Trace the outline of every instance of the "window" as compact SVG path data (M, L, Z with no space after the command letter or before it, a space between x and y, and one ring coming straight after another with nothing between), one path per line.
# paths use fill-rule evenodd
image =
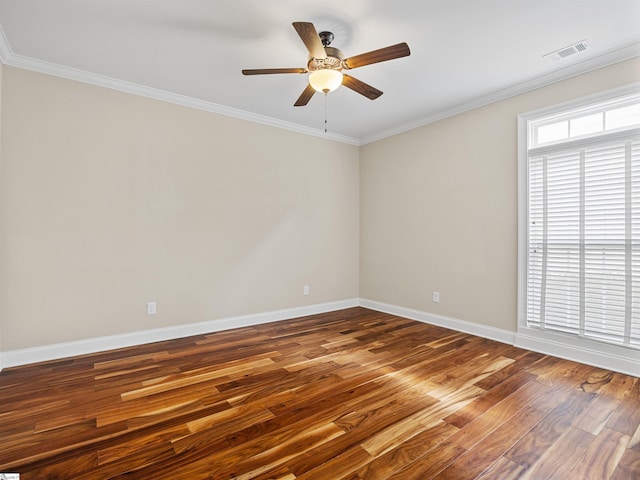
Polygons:
M600 134L627 130L640 127L640 102L637 95L630 95L618 99L599 103L587 107L545 116L528 122L529 135L527 144L529 149L547 145L561 143L576 139L599 136Z
M635 84L631 94L603 95L606 99L550 109L520 116L520 146L519 323L518 336L552 343L557 350L547 352L567 356L561 345L611 358L630 359L630 373L637 375L640 356L640 94ZM573 358L593 364L593 358Z

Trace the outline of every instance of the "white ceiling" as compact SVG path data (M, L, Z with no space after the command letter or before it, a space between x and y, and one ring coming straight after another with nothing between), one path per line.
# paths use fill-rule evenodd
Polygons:
M316 94L305 108L292 106L307 84L306 75L242 76L242 68L305 67L307 50L291 25L293 21L313 21L318 32L326 29L336 34L332 46L340 48L348 57L404 41L409 44L412 56L351 70L353 76L385 92L374 102L344 87L328 95L328 137L358 145L555 81L640 54L640 0L329 0L319 1L289 0L0 0L0 59L5 64L41 71L318 135L324 135L324 95ZM543 55L585 39L590 49L557 62L548 61Z

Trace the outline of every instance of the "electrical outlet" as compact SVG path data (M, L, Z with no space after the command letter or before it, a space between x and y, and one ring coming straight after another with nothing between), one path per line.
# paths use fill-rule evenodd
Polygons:
M440 293L437 291L433 291L432 296L432 301L435 303L439 303L440 299Z
M148 302L147 305L147 314L150 315L155 315L157 312L157 306L156 302Z
M310 287L307 285L306 284L303 288L303 295L307 296L308 295L310 294Z

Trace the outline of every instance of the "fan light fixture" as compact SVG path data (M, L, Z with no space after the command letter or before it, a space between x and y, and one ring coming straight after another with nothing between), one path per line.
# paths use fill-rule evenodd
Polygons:
M347 88L371 100L378 98L383 92L349 75L340 73L344 70L350 71L356 68L408 56L411 51L405 42L400 43L347 58L339 49L330 46L334 38L333 32L325 31L317 32L312 22L293 22L293 26L308 51L306 67L288 68L276 68L242 69L242 75L286 74L309 74L308 78L309 82L294 104L295 107L305 106L317 92L328 94L343 85Z
M343 75L340 71L332 69L325 69L327 68L314 71L309 75L309 82L313 89L319 92L327 93L336 90L342 83L343 79Z

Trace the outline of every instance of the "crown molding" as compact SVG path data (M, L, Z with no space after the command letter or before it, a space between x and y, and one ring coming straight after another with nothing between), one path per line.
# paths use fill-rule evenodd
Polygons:
M13 55L13 53L9 45L8 41L4 32L0 25L0 63L7 64L9 60Z
M0 31L0 58L5 65L59 77L97 86L197 109L213 113L232 117L320 138L358 146L361 144L358 139L309 127L246 111L174 93L81 70L19 55L13 54L4 37Z
M377 141L415 129L465 112L541 88L552 84L639 56L640 56L640 41L625 46L582 61L552 72L515 83L489 94L455 106L432 115L360 139L360 144L363 145Z
M640 56L640 42L635 42L567 66L561 69L515 83L489 94L427 116L363 138L356 138L329 132L218 104L81 70L14 54L3 31L0 26L0 62L6 65L25 69L145 97L270 126L320 138L357 146L365 145L421 127L459 114L506 99L604 67Z

